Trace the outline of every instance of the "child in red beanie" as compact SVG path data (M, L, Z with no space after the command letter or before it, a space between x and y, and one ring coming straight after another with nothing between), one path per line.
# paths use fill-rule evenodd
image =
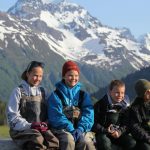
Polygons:
M67 72L71 70L74 70L78 72L79 75L80 71L79 68L75 62L71 61L66 61L68 62L65 62L62 68L62 77L64 77Z
M68 62L65 62L62 68L62 80L56 84L56 90L53 92L49 98L48 103L48 118L50 126L54 129L53 130L54 134L58 137L60 144L60 149L63 150L72 150L76 149L81 150L95 150L95 147L92 140L93 140L93 135L90 131L93 125L94 121L94 115L93 106L91 102L91 100L89 96L86 92L82 91L81 90L81 84L79 80L80 71L78 66L75 62L71 61L66 61Z

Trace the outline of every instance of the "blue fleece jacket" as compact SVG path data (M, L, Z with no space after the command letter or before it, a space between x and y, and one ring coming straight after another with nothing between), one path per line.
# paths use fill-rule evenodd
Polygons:
M71 121L69 121L63 112L63 106L61 101L58 96L55 92L54 93L53 91L48 100L48 120L51 127L55 129L63 129L69 132L72 132L74 129L74 127ZM90 131L93 125L94 121L94 115L93 106L91 102L90 96L85 92L84 95L84 99L82 103L82 106L80 106L82 114L81 119L79 120L77 128L84 132ZM64 98L65 98L65 103L69 106L78 106L79 96L79 90L80 92L81 85L79 82L72 88L67 87L62 81L61 81L56 84L56 89L57 89L62 93Z

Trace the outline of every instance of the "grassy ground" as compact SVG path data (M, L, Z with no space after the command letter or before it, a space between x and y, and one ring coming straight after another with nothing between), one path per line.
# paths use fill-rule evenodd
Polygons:
M9 135L9 127L5 125L6 126L0 126L0 138L4 138L3 139L11 137Z

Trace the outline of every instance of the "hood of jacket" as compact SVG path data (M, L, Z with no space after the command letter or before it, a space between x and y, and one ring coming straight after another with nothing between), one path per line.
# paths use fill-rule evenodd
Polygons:
M78 99L79 94L78 94L81 88L81 83L79 82L73 87L71 88L68 86L62 81L59 82L55 84L57 85L55 85L57 90L61 91L61 93L62 93L64 98L65 98L67 104L68 102L68 105L73 105L70 103L75 103L79 100Z

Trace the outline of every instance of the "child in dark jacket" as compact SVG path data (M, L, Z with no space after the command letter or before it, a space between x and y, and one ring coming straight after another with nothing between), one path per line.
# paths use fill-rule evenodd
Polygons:
M134 101L132 105L131 104L130 113L130 127L132 135L136 140L137 141L136 150L150 150L150 83L148 80L144 79L140 79L136 82L135 87L135 89L137 96Z
M125 85L122 81L118 80L114 80L110 82L108 93L94 105L94 112L95 114L93 130L96 134L96 138L97 148L99 150L111 150L113 149L112 144L115 144L120 146L125 149L130 149L134 148L135 144L135 140L128 134L127 133L127 124L128 122L127 111L130 104L129 98L125 95Z

